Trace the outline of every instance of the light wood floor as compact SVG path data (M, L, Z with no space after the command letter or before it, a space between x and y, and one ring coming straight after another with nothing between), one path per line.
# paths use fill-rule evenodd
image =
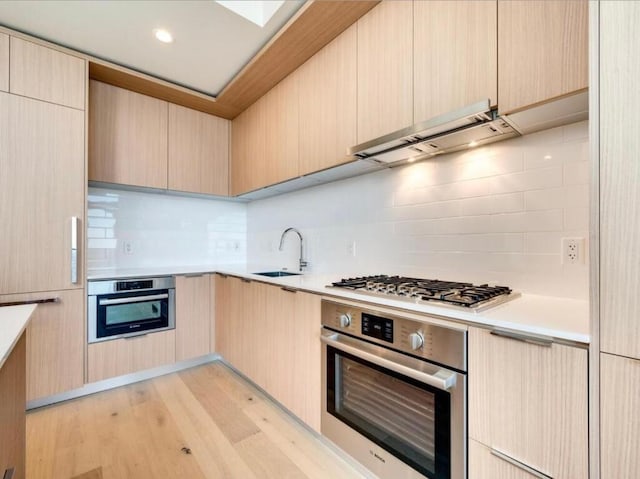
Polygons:
M27 417L27 479L64 479L179 478L183 479L216 478L261 479L276 478L350 479L362 477L313 435L224 365L216 362L31 412Z

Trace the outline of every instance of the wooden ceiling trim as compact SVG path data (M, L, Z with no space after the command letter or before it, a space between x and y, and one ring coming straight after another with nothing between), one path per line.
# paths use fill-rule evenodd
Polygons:
M340 1L312 0L307 2L234 78L216 98L125 67L120 66L89 56L84 56L89 62L89 74L90 78L161 99L200 111L229 119L233 119L345 30L380 2L380 0L359 1L355 0Z

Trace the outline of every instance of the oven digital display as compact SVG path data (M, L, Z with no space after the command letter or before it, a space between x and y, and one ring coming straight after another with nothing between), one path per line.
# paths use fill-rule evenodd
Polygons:
M393 344L393 320L365 313L362 313L362 335L368 336L388 342Z

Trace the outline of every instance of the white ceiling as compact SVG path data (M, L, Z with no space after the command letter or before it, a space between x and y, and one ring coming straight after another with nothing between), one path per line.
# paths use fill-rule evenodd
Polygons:
M305 0L287 0L263 28L221 6L212 0L160 1L149 0L123 1L93 0L78 1L42 0L21 1L3 0L0 4L0 24L92 55L212 95L217 95L234 76L303 4ZM156 28L165 28L174 35L174 43L164 44L155 39L152 30Z

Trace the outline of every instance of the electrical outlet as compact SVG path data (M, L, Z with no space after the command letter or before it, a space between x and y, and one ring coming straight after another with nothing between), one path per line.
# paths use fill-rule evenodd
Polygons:
M584 238L562 238L562 264L582 264L584 261Z
M123 251L125 255L132 255L134 251L133 244L131 241L123 241Z
M356 255L356 242L354 241L349 241L347 245L347 254L350 256L355 257Z

